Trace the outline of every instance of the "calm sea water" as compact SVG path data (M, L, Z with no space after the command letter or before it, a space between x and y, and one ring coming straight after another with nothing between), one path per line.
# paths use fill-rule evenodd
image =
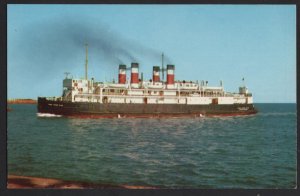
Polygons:
M36 105L9 105L14 110L8 113L8 173L12 174L63 179L70 180L118 185L123 184L156 186L166 188L294 188L296 184L296 104L255 104L260 112L254 116L235 117L164 119L76 119L59 117L45 118L37 117Z

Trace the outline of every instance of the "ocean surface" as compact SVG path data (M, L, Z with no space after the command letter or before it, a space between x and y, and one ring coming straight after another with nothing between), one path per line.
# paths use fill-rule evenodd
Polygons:
M53 178L76 181L120 185L135 185L154 186L164 188L296 188L296 104L254 104L259 111L257 115L237 117L215 117L152 119L82 119L59 117L37 117L37 105L9 105L12 111L8 112L7 135L8 174Z

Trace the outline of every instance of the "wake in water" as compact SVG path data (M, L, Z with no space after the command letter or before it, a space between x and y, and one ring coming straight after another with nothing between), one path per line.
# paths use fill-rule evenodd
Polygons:
M47 113L37 113L37 116L40 117L62 117L62 115L58 115Z

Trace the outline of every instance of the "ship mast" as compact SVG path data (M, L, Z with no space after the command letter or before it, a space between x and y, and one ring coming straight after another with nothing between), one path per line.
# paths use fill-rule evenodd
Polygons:
M164 53L162 53L162 70L161 68L162 74L162 81L164 81L164 70L165 72L164 65Z
M85 67L85 80L89 79L88 78L88 72L87 74L88 70L88 44L87 43L85 44L86 48L86 54Z

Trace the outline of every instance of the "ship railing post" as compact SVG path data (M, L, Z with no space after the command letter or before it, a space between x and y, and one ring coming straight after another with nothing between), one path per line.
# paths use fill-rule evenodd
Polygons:
M100 86L100 103L102 103L102 88Z
M178 85L178 104L180 101L180 85Z

